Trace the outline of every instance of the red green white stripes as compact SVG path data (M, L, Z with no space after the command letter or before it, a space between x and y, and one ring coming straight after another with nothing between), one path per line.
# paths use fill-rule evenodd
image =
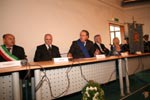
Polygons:
M0 55L7 61L14 61L18 60L18 58L10 53L4 45L1 45L0 48Z

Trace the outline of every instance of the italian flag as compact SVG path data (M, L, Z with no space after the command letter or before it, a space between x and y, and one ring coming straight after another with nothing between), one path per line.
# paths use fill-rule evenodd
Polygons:
M10 53L4 45L1 45L0 48L0 55L7 61L13 61L20 60L18 58Z

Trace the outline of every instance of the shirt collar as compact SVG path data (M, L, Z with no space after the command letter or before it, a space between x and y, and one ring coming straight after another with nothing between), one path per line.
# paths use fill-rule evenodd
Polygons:
M85 47L87 42L88 41L83 41L85 42L82 42ZM81 40L80 39L80 41L81 41Z
M52 45L49 45L45 44L47 49L49 49L49 46L52 47Z
M96 42L96 43L99 47L100 45L101 44Z
M12 50L13 46L12 47L8 47L5 45L3 45L7 48L11 48Z

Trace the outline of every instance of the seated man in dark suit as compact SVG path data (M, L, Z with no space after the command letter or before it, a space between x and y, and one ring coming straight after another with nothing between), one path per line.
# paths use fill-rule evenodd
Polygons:
M102 54L109 55L109 51L102 42L101 37L99 34L97 35L95 35L94 38L95 44L94 45L97 50L99 50L99 54Z
M129 42L129 38L125 38L125 41L126 43L122 45L122 52L126 52L130 53Z
M44 36L45 44L43 44L39 46L38 45L35 53L34 60L35 62L40 61L49 61L53 59L51 58L60 57L60 55L59 48L57 46L53 45L52 46L52 41L53 39L51 34L47 34Z
M146 53L150 52L150 46L149 35L147 34L146 33L143 37L144 50L145 54Z
M77 40L72 42L72 44L68 53L68 57L75 58L86 58L93 57L95 53L95 50L94 45L92 41L88 40L89 36L89 32L86 30L82 30L80 33L80 39Z
M6 61L21 60L26 59L26 56L23 48L19 46L15 45L15 37L11 34L5 34L4 36L3 34L3 39L4 45L1 45L0 50L0 62Z

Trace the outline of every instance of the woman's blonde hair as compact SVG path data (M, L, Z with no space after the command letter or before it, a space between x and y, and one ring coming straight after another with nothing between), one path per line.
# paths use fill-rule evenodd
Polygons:
M119 38L115 37L113 40L113 44L115 45L119 45L120 43L120 42Z

